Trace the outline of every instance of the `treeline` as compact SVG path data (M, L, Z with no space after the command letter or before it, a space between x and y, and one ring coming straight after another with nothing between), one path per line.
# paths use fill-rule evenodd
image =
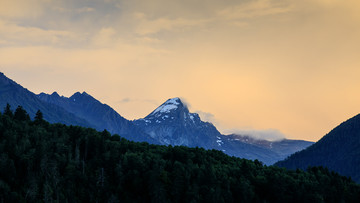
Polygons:
M264 166L260 161L252 161L228 156L219 151L196 148L151 145L146 143L137 143L126 140L117 135L111 136L107 131L99 132L92 129L58 124L50 124L42 119L42 114L39 110L32 122L22 107L18 107L13 113L9 105L0 116L0 202L360 202L360 187L350 179L329 171L323 167L310 168L306 171L299 170L293 171L273 166Z

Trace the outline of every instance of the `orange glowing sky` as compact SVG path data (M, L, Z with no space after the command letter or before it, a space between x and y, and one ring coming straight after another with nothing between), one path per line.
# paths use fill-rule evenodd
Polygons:
M56 91L62 95L69 96L78 91L85 91L101 101L111 106L127 119L143 118L169 97L182 97L189 105L191 111L198 112L203 119L213 122L221 132L251 132L266 136L276 135L294 139L302 139L316 141L337 125L360 112L360 2L356 0L233 0L226 1L210 0L130 0L62 0L0 0L0 71L35 93Z

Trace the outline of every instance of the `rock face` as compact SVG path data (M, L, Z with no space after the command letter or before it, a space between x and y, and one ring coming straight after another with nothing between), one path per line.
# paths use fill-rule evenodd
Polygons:
M199 115L195 113L190 113L185 104L178 98L174 98L168 100L143 119L135 120L134 123L146 133L154 139L158 140L160 144L171 145L182 145L192 147L203 147L207 149L218 149L221 144L218 140L218 137L222 136L213 124L201 121Z
M302 151L295 153L285 160L277 163L275 165L292 169L300 168L305 169L309 166L323 166L335 171L343 175L352 177L356 182L360 183L360 114L359 114L336 127L316 143Z

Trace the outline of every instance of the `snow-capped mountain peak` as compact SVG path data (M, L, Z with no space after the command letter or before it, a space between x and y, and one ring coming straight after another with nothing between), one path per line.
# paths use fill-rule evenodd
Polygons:
M150 115L153 116L159 113L170 113L171 110L178 109L179 107L182 103L180 99L178 98L171 98L173 99L169 99L163 104L153 111Z
M143 129L145 133L156 140L159 140L161 144L172 145L199 146L199 144L203 142L207 144L200 146L207 148L219 148L222 144L221 140L218 142L216 136L221 137L221 135L211 123L203 122L197 113L190 113L187 105L182 102L181 99L176 97L176 98L169 99L144 118L140 119L134 121L135 125Z

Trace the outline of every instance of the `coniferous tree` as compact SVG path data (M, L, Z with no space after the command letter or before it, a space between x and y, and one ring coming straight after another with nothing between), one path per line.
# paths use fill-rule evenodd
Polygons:
M14 115L14 119L22 121L30 120L30 116L28 114L23 108L22 106L18 106L16 110L15 111Z
M9 117L13 117L13 113L11 109L11 107L9 103L8 102L4 110L4 115L8 115Z
M293 171L273 166L267 166L258 161L252 161L228 156L220 151L180 146L162 146L132 142L118 136L112 137L110 133L106 131L101 132L76 126L66 126L62 124L50 124L45 121L40 124L26 120L12 118L0 113L0 202L295 202L360 202L360 187L348 178L341 176L322 167L316 167L310 168L306 171L301 170ZM19 108L16 118L21 117L23 108ZM38 113L37 119L42 118Z
M39 124L43 122L44 122L43 117L43 113L39 110L38 110L35 116L34 121L35 123Z

